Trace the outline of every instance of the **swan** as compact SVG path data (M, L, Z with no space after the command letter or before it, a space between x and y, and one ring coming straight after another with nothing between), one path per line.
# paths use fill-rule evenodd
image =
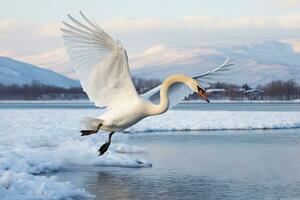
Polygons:
M94 134L101 130L109 132L108 142L102 145L99 150L99 156L104 154L108 149L111 143L112 136L115 132L119 132L135 124L146 117L161 114L178 104L184 97L195 92L201 97L208 102L209 101L204 88L200 85L199 80L207 80L212 75L218 75L220 71L228 70L228 67L232 65L228 62L229 58L221 65L205 73L192 77L182 74L175 74L170 76L160 85L142 95L138 94L133 83L130 73L128 59L126 51L119 41L114 39L95 23L91 21L80 11L80 14L84 21L83 23L68 15L69 20L73 23L61 22L65 25L61 29L63 33L63 38L68 51L69 57L74 69L78 75L83 89L86 93L90 101L94 102L97 107L106 107L106 112L97 118L86 118L83 120L88 130L81 130L82 136Z

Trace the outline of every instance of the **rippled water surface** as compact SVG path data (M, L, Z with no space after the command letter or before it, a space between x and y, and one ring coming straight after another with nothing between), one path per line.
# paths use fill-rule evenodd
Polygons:
M128 143L147 148L148 152L140 155L154 163L152 168L126 168L108 167L74 168L69 171L56 173L59 179L65 181L70 181L76 185L85 188L90 192L96 195L98 199L281 199L300 199L300 135L298 129L286 130L248 131L226 131L192 132L187 134L183 132L171 133L154 133L136 134L126 139Z

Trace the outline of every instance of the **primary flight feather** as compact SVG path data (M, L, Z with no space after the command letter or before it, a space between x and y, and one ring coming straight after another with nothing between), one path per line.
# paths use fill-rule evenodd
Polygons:
M159 86L142 95L138 94L133 83L130 73L128 59L126 51L119 41L116 41L95 23L90 21L81 11L80 14L84 22L80 22L68 14L71 23L62 22L65 27L60 29L64 32L63 38L68 49L69 56L74 69L78 75L83 89L91 100L99 107L106 107L106 112L98 118L88 118L84 120L88 130L81 130L82 136L96 133L101 130L110 132L108 142L101 146L99 150L99 155L103 155L107 150L111 142L111 138L114 132L123 130L133 125L144 118L148 116L161 114L177 104L186 96L195 92L204 99L209 102L204 89L199 85L199 80L205 82L211 76L216 75L220 72L228 69L232 64L228 63L229 59L222 65L198 76L190 77L186 75L180 74L171 75Z

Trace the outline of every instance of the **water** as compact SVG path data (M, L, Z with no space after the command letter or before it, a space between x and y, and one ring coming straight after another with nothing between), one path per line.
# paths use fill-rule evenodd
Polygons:
M92 193L97 195L97 199L278 199L282 198L289 199L300 198L300 138L299 129L287 130L249 131L228 131L194 132L187 135L183 132L166 135L165 133L152 135L138 134L129 137L126 142L147 148L148 152L142 156L153 162L152 168L105 168L101 167L81 168L74 168L70 171L55 173L61 181L70 181L80 187L84 187Z
M300 102L291 102L287 101L283 102L258 102L260 101L254 102L240 102L236 101L238 102L213 102L209 103L201 102L202 103L196 102L183 102L177 105L175 109L193 110L212 111L218 111L222 110L229 111L300 111Z
M149 168L110 167L87 165L70 165L66 170L43 174L49 177L55 175L59 181L69 181L74 185L80 188L84 188L98 199L212 199L300 199L300 129L279 129L277 130L249 130L207 131L145 132L126 134L121 137L114 138L113 142L126 144L146 148L146 152L126 154L146 159L154 165ZM39 142L42 147L53 148L61 137L67 146L69 141L65 135L71 135L75 141L79 142L74 135L79 127L73 127L82 115L90 114L94 112L92 104L84 102L77 102L31 103L25 102L21 103L0 103L0 115L11 113L11 117L18 116L23 116L22 122L12 126L16 129L10 134L23 130L18 140L27 138L22 134L34 131L31 138L21 143L36 148L41 148L32 144ZM183 103L178 106L176 110L219 111L268 111L271 116L273 111L287 112L294 111L300 111L300 103L293 102L275 103L230 103ZM10 133L11 125L7 123L3 125L4 133ZM53 138L50 134L56 134L57 138ZM7 137L7 141L16 142ZM63 121L61 115L66 116ZM62 133L61 130L70 132ZM54 144L49 146L49 141ZM32 112L32 118L28 119ZM53 149L53 154L57 150ZM59 113L55 112L58 108Z
M178 110L192 110L215 111L300 111L300 102L295 101L295 102L291 101L275 102L235 102L209 102L211 103L202 102L196 101L198 102L183 102L177 105L175 109ZM47 101L43 102L39 101L25 101L21 102L15 101L7 101L9 102L2 101L0 104L0 109L42 109L40 108L49 109L87 109L96 108L93 103L86 101L68 101L70 102L62 101Z

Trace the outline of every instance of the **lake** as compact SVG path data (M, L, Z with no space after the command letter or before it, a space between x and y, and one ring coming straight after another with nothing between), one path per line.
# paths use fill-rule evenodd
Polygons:
M282 199L295 199L300 198L300 137L299 130L274 130L270 131L245 131L207 132L188 134L181 132L175 134L150 136L152 135L133 136L123 141L147 148L147 152L142 156L153 163L152 168L120 168L114 167L106 168L100 167L74 168L66 172L54 173L62 181L70 181L79 187L85 188L92 193L97 195L98 199Z
M192 110L210 110L214 111L218 110L229 111L300 111L300 102L294 101L271 102L258 101L254 102L230 101L226 102L218 101L213 101L208 104L208 103L201 101L185 101L187 102L182 102L175 107L175 109ZM6 101L8 102L2 101L4 102L0 102L0 108L11 109L18 109L16 108L25 109L35 109L33 108L39 109L43 108L48 109L52 109L50 108L56 109L60 108L61 109L87 109L96 108L93 103L86 101L25 101Z
M3 130L1 134L0 144L3 151L2 157L10 160L1 164L7 166L12 162L10 169L17 173L24 172L37 176L56 177L56 182L69 182L76 188L84 188L84 192L94 196L79 197L72 193L71 198L118 199L271 199L300 199L300 103L292 102L270 103L232 102L221 102L209 104L193 102L180 104L174 111L169 111L166 115L145 119L126 133L114 135L111 149L104 157L97 157L97 150L107 137L104 133L89 137L79 137L80 117L98 114L103 112L99 109L94 110L90 103L63 102L53 103L10 103L0 104L0 118ZM16 117L23 119L14 125L9 124ZM23 164L30 163L30 167Z

